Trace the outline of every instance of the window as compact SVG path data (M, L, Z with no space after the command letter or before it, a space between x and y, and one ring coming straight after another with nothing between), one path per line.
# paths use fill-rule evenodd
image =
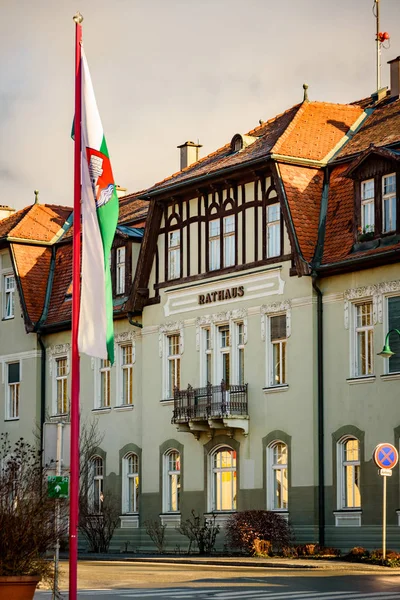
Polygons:
M174 394L174 389L176 388L180 389L180 334L173 334L168 336L167 337L167 352L168 350L167 359L167 397L172 398Z
M209 270L216 270L220 268L220 218L209 222Z
M129 513L137 513L139 510L139 459L137 455L133 453L129 453L124 456L123 461L123 505L122 510L124 514Z
M387 300L388 326L386 331L390 331L392 329L400 329L400 296L396 296L394 297L389 297ZM391 335L389 340L391 349L395 354L391 358L386 361L387 365L387 372L389 373L400 372L400 337L395 333Z
M382 213L383 217L382 230L384 232L396 231L396 174L393 173L382 177Z
M280 204L278 203L267 205L267 258L278 256L280 256L281 252L281 231L280 208Z
M14 275L10 274L4 276L4 319L9 319L14 317L15 288L15 280Z
M230 345L231 347L230 330L228 323L227 325L223 325L218 328L219 340L219 350L220 380L224 381L228 388L230 384L231 371L230 366Z
M358 439L348 437L341 440L338 445L338 463L339 467L338 478L338 509L346 509L361 508L360 479L360 444Z
M89 506L90 510L93 514L97 514L102 511L103 493L103 459L98 456L94 456L90 459L89 474L90 479L89 484Z
M100 408L110 407L110 399L111 393L110 386L111 364L109 360L100 359L100 367L99 371L100 375Z
M56 372L55 376L56 382L56 410L57 414L66 414L68 411L67 382L68 370L68 364L67 357L59 357L55 359L56 367Z
M121 346L121 358L122 380L122 404L127 405L131 405L133 402L133 387L132 383L133 369L133 348L131 343L127 345Z
M244 327L244 323L237 323L236 325L237 341L237 345L236 349L237 353L237 384L244 385Z
M168 279L172 280L181 277L180 268L180 258L181 254L180 247L180 230L168 233Z
M286 314L282 315L269 316L270 336L269 361L269 385L272 386L282 385L287 383L286 374L286 344L287 340L286 325Z
M202 363L201 366L201 384L205 386L209 383L213 383L212 370L212 356L211 333L211 328L203 328L201 331L202 340L201 338Z
M125 290L125 262L126 250L124 246L116 248L116 294L119 295L124 294Z
M8 384L6 405L6 419L18 419L19 417L20 384L20 362L14 363L7 363L7 383Z
M179 512L180 508L180 489L181 485L180 464L180 453L176 450L169 450L164 456L164 503L163 512Z
M234 266L235 262L235 219L233 215L224 217L223 222L223 239L224 237L223 255L224 267Z
M355 376L363 376L373 374L374 365L373 362L373 314L372 301L367 301L354 306L355 313Z
M268 495L267 506L268 510L288 510L288 447L282 442L275 442L267 448L268 455L267 462L269 471L267 479L268 481Z
M236 451L228 447L219 447L211 456L211 510L214 511L236 510Z
M363 233L372 232L374 231L375 218L374 193L374 179L366 180L361 182L361 224Z

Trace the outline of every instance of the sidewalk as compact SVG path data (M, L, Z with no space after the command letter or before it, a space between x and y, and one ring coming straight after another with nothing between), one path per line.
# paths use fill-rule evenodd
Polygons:
M373 565L361 563L353 563L338 559L323 559L301 558L297 559L276 557L267 558L245 557L221 557L197 556L138 555L122 554L79 554L78 561L103 561L107 562L112 561L129 562L153 564L168 564L197 566L205 566L245 568L261 568L298 569L305 570L309 569L342 571L361 572L378 572L388 574L400 574L400 568L390 568L377 565Z

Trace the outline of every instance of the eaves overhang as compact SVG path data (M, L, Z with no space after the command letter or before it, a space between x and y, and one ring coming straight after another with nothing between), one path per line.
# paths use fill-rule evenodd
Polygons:
M354 271L354 265L357 265L357 269L365 269L379 266L383 263L392 262L398 262L400 255L400 249L398 248L371 255L350 258L332 263L321 265L316 269L317 274L322 277L327 276L334 275L350 271Z

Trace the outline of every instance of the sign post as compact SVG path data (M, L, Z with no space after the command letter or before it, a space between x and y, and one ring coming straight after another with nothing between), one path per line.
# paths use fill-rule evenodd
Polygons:
M383 561L386 557L386 519L387 477L392 475L392 469L397 465L398 459L398 453L396 447L388 443L380 443L375 449L373 455L374 462L380 468L379 473L383 478L383 496L382 525L383 529L382 534L382 541Z

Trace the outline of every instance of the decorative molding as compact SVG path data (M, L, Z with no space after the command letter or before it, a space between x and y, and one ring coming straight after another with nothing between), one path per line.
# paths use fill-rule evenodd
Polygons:
M392 293L400 292L400 280L393 280L395 281L383 282L367 286L362 286L358 288L351 288L344 291L344 318L345 328L349 329L349 302L370 298L372 298L373 304L373 322L374 324L383 322L383 296Z
M335 511L333 512L335 519L335 527L361 527L361 523L362 511L352 510L348 511L344 510L342 511Z
M132 346L132 364L136 363L136 336L135 331L132 330L119 333L114 336L114 342L115 354L117 354L117 346L126 344L130 342Z
M68 360L71 347L71 343L63 343L65 344L60 344L49 346L46 350L46 352L49 356L49 372L51 376L53 369L53 364L55 356L59 356L66 355ZM69 359L68 361L68 375L69 373Z
M265 316L272 315L276 313L286 313L286 335L288 339L291 334L291 311L292 305L290 300L280 302L276 302L268 305L263 305L260 307L261 323L261 338L264 342L266 338L266 321Z
M163 351L164 341L165 335L178 332L180 336L180 354L182 355L184 351L184 333L183 335L184 323L181 321L177 321L175 322L171 322L165 323L159 327L159 355L161 359L163 355Z
M237 321L243 321L243 330L244 344L247 344L248 334L247 335L248 329L247 319L248 311L246 307L241 309L238 309L201 316L196 319L196 350L200 351L200 332L202 328L213 325L217 325L223 323L227 323L231 324ZM211 348L213 348L213 336L211 336Z

